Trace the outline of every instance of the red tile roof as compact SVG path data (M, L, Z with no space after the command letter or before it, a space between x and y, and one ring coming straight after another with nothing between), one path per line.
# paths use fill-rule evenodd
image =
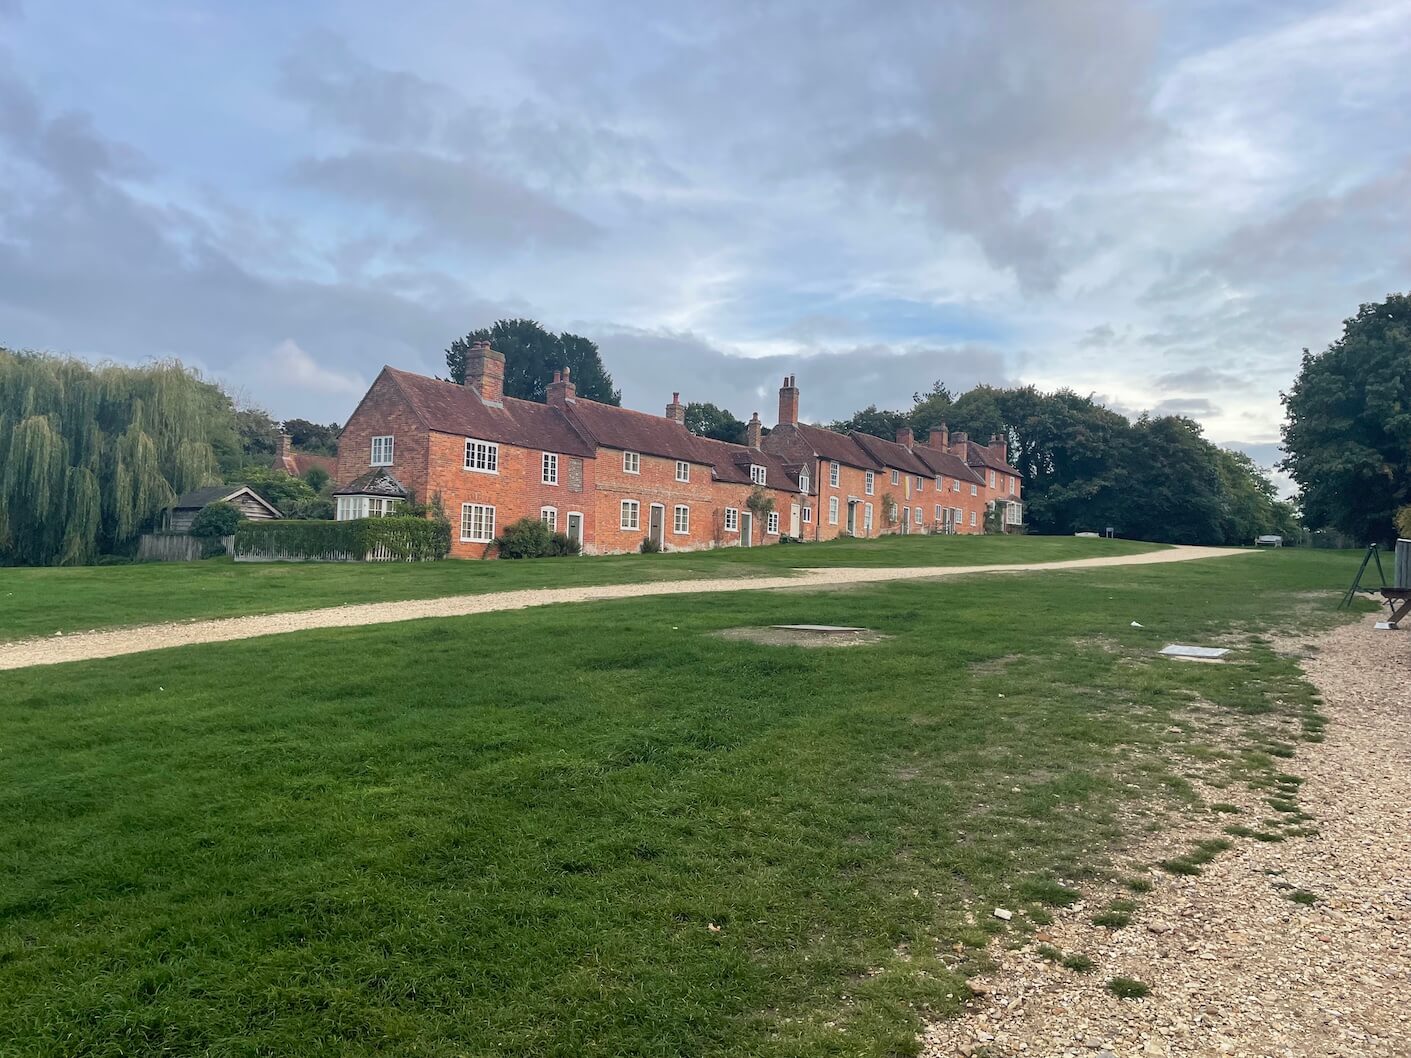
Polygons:
M984 484L984 480L961 458L948 452L917 445L913 450L914 455L924 463L932 473L975 484Z
M803 463L814 457L821 458L862 469L881 470L882 466L850 437L825 428L799 423L777 425L765 439L765 447L792 463Z
M967 461L973 466L982 466L1013 475L1018 477L1022 477L1019 471L1010 465L988 446L972 441L967 441L968 450Z
M932 472L927 465L905 447L895 442L863 433L854 431L849 436L873 458L887 468L894 468L904 472L926 477L932 476Z
M336 458L317 454L295 452L291 452L283 457L276 455L274 465L275 469L282 469L287 473L296 477L303 477L310 470L316 468L322 469L331 477L336 471Z
M763 466L766 471L766 486L787 491L797 490L799 468L787 465L776 455L762 450L703 437L694 437L702 458L714 467L716 480L744 484L752 484L749 469L751 465Z
M564 413L582 435L604 447L709 465L711 461L700 449L697 437L673 419L581 398L575 398L564 406Z
M594 455L593 445L557 408L506 396L499 406L485 402L476 390L457 384L386 367L383 371L395 382L418 417L432 431L515 445L519 447L582 456Z

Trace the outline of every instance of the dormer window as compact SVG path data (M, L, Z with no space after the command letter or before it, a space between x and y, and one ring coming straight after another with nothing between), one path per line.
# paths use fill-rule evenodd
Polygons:
M810 490L810 477L806 471L800 474L799 484L801 493L807 494Z
M766 484L767 476L767 471L765 467L752 464L750 467L750 477L752 482L756 485L762 486Z

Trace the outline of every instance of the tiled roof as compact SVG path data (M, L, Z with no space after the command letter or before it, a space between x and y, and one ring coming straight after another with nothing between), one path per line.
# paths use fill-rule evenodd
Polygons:
M988 446L972 441L967 441L968 448L967 461L973 466L982 466L1020 477L1023 477L1018 470L1011 466Z
M962 459L948 452L917 445L913 450L914 455L922 461L932 473L975 484L984 484L983 479Z
M320 468L331 476L336 472L336 458L310 453L292 452L288 455L281 457L277 455L273 466L277 469L281 469L295 477L303 477L311 469Z
M173 506L177 509L200 509L213 502L227 499L248 487L240 485L214 485L191 490L177 498Z
M409 498L410 493L385 467L376 467L357 477L347 484L334 490L334 495L357 495L390 496L404 499Z
M565 405L564 412L581 434L604 447L709 465L713 461L701 448L699 438L673 419L576 397Z
M506 396L499 406L485 402L474 389L388 367L383 370L398 386L419 418L433 431L572 455L591 456L594 450L591 444L557 408Z
M768 449L793 462L798 462L810 455L862 469L881 470L882 466L850 437L824 428L801 423L777 425L764 441Z
M716 480L741 484L752 484L749 468L752 464L766 468L767 487L795 491L798 486L798 467L789 467L774 453L704 437L694 437L701 460L714 466Z
M871 456L887 468L894 468L905 472L927 477L932 476L932 471L905 447L895 442L863 433L854 431L849 436Z

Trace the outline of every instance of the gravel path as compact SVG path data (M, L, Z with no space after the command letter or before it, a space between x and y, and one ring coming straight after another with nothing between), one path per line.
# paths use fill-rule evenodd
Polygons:
M278 614L139 626L118 630L62 635L0 644L0 670L111 657L190 644L219 642L314 629L369 625L427 618L461 616L539 606L663 595L827 586L990 573L1040 571L1173 562L1254 553L1242 550L1180 546L1148 553L1031 564L861 569L857 568L804 569L787 576L687 580L577 588L527 590L380 603L360 604Z
M1118 1058L1141 1055L1283 1058L1327 1055L1370 1058L1411 1055L1411 704L1411 633L1374 631L1372 618L1331 631L1303 667L1325 699L1326 741L1281 764L1304 777L1299 806L1315 818L1316 835L1275 844L1241 841L1192 878L1150 875L1157 889L1142 899L1133 925L1111 933L1090 923L1095 906L1077 906L1042 931L1049 944L1093 957L1094 971L1082 976L1043 960L1031 944L1014 951L994 951L1000 970L973 983L980 993L965 1017L933 1025L923 1042L925 1058L959 1055ZM1148 998L1126 1002L1106 993L1103 985L1115 974L1135 978L1152 986ZM1304 907L1289 898L1298 889L1315 895L1317 903Z

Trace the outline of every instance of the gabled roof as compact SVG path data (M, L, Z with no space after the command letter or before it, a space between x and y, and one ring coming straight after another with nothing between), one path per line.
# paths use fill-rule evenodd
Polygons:
M582 398L575 398L564 404L563 413L582 435L599 446L708 465L713 461L701 448L699 438L673 419Z
M592 456L594 447L557 408L506 396L498 405L488 403L472 388L384 366L383 372L399 389L415 413L429 430L570 455Z
M281 512L247 485L226 485L205 486L178 496L171 509L193 509L198 510L214 502L228 502L240 497L248 497L267 509L273 518L281 517Z
M913 454L925 464L932 473L975 484L984 484L983 479L973 471L963 459L948 452L918 444L913 449Z
M798 462L810 455L861 469L881 470L881 464L866 452L850 437L825 428L802 423L777 425L764 441L767 448L792 462Z
M1019 471L1010 465L988 446L967 440L967 462L973 466L982 466L1019 477L1023 477Z
M410 496L409 490L384 467L376 467L357 477L347 484L334 490L333 495L361 495L384 496L406 499Z
M766 487L784 490L796 490L798 486L798 467L791 468L776 455L762 450L705 437L694 437L702 461L713 465L715 480L740 484L752 484L749 469L752 464L766 468Z
M848 435L872 457L887 468L894 468L904 472L926 477L932 476L932 471L908 449L901 444L871 435L855 431Z

